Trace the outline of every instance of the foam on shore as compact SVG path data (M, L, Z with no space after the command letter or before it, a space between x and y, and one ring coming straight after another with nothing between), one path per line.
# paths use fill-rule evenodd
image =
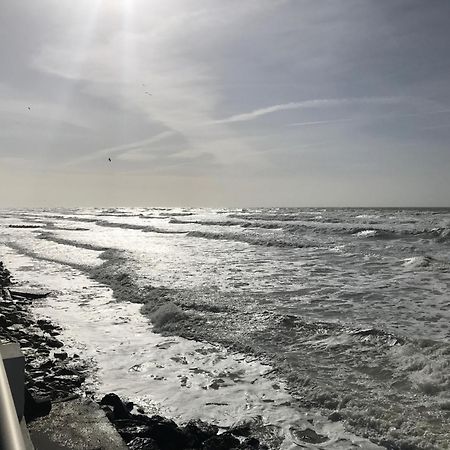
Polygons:
M63 326L62 338L85 358L90 359L97 369L90 383L99 395L112 391L143 406L150 412L159 412L182 422L196 417L226 427L240 419L261 416L268 436L274 443L282 441L281 450L297 449L297 433L304 428L314 428L316 432L327 437L321 448L346 449L351 447L369 449L379 447L344 430L342 423L329 421L316 411L298 409L291 404L292 399L287 392L283 383L274 377L271 367L244 355L229 352L221 346L173 337L166 337L152 332L151 327L147 321L139 312L139 305L126 302L113 301L111 290L105 286L95 282L77 270L48 261L37 260L5 250L5 261L15 275L16 280L34 286L45 286L55 292L47 300L35 302L33 309L37 315L49 318ZM304 448L318 448L313 445L301 442Z

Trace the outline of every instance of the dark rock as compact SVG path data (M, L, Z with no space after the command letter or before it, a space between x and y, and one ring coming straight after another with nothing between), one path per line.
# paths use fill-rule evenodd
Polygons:
M238 439L228 433L223 433L223 434L212 437L206 440L203 444L202 450L230 450L234 449L239 446L240 443Z
M9 290L12 296L17 296L24 297L28 299L35 299L44 298L48 296L50 292L46 291L42 291L34 289L22 288L10 288Z
M27 423L39 417L45 416L49 414L51 409L51 401L47 398L35 399L29 391L28 389L25 389L25 393L24 416Z
M64 360L68 358L68 354L65 352L54 352L54 354L53 354L55 358L62 360Z
M4 314L0 314L0 327L5 328L10 324L10 322L6 317Z
M62 368L55 369L55 375L61 376L66 375L73 375L80 376L79 372L76 371L76 370L66 367L60 367Z
M31 345L27 339L23 338L19 340L19 343L21 347L30 347Z
M131 412L132 411L134 407L134 403L130 401L129 402L125 402L124 404L127 409L127 410Z
M249 436L251 429L252 422L249 420L244 419L237 422L231 426L230 431L233 434L237 436Z
M84 381L84 377L77 375L57 375L55 376L46 378L46 380L48 380L52 383L63 389L67 386L71 386L80 387Z
M51 360L47 360L40 364L39 368L43 370L45 370L54 367L55 363L55 362Z
M39 377L44 377L46 374L46 372L41 370L32 370L31 373L33 378L36 379Z
M330 415L329 413L328 420L335 422L343 420L343 417L341 413L337 411L333 411Z
M260 444L259 440L253 437L249 437L251 438L246 438L240 445L238 448L240 450L256 450L260 449Z
M64 344L60 341L52 337L47 337L45 340L46 343L49 347L54 348L59 348L63 347Z
M25 331L24 326L20 324L16 323L12 324L14 325L9 326L9 331L15 335L17 335L20 333L24 333ZM15 317L11 319L11 321L16 322L17 318Z
M171 420L160 416L152 416L148 422L151 428L151 436L157 443L161 450L179 450L185 448L189 441L189 436Z
M37 322L38 327L44 331L46 331L54 329L55 327L49 320L43 319L38 319Z
M149 438L142 438L138 437L129 442L127 445L130 450L160 450L160 448L153 439Z
M113 407L113 414L115 420L128 419L132 416L123 403L117 395L113 393L109 393L102 398L99 405L107 405Z
M200 420L191 420L185 425L184 430L188 437L190 441L190 445L193 447L199 447L204 441L217 435L218 431L218 427L212 424L209 424Z
M112 422L114 421L114 417L113 408L107 405L101 405L101 409L105 412L106 417Z

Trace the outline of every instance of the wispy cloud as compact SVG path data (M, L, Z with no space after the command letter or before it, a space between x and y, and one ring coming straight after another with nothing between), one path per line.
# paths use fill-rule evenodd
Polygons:
M362 97L358 98L341 98L319 99L314 99L298 102L293 102L275 105L254 110L250 112L234 115L233 116L215 121L215 123L226 123L241 122L253 120L263 116L281 111L311 108L333 107L337 106L359 104L387 104L398 103L401 99L398 97Z
M326 120L320 121L299 122L298 122L287 124L287 126L297 127L308 126L313 126L318 125L335 123L344 122L350 122L356 120L353 118L347 118L345 119Z
M389 119L417 117L432 115L449 114L450 110L444 109L445 110L426 111L415 113L402 114L392 113L385 114L381 115L361 116L350 118L334 119L328 120L316 121L296 122L287 124L287 126L292 127L312 126L330 124L342 122L353 122L359 120L364 120L371 119L369 120L380 119ZM441 125L424 128L425 129L442 128L450 125Z
M115 154L127 153L141 148L148 145L160 142L176 135L176 132L170 130L168 131L164 131L146 139L132 142L127 144L100 149L88 154L88 155L74 159L64 164L64 167L74 166L91 161L111 156Z

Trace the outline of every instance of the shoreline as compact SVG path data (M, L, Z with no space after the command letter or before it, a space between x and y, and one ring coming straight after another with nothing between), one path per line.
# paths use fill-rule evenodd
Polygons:
M87 277L108 287L113 290L115 300L115 304L123 303L124 307L132 299L135 304L132 310L136 310L143 305L140 295L134 295L138 287L134 282L130 274L127 274L126 265L123 271L125 278L121 277L117 277L118 273L109 271L110 279L105 279L94 273L96 269L88 272ZM345 404L340 405L328 397L306 398L298 395L296 400L300 406L307 410L311 409L317 409L317 406L321 407L322 412L330 421L340 423L346 423L347 430L351 429L344 416L346 413ZM189 320L185 321L186 329L178 328L171 328L174 322L170 321L166 322L169 326L166 330L159 328L157 333L161 333L167 337L177 335L190 339L202 340L202 335L205 339L209 331L200 329L203 327L195 327L189 328L192 323ZM386 336L376 332L377 330L361 330L357 332L353 332L354 337L368 342L372 339L386 338L390 341L391 337L387 335ZM293 325L296 326L306 327L305 330L307 330L308 323L285 316L280 318L283 322L272 324L275 326L283 326L282 330L283 334L287 330L291 329ZM152 306L156 306L156 309L165 304L167 299L164 298L164 291L155 287L147 299ZM378 441L378 443L389 449L397 449L402 447L396 445L395 440ZM306 446L310 436L300 433L305 430L295 430L295 436L300 438L298 442L304 442ZM365 436L355 441L364 448L379 448L374 443L372 447L364 447L364 440L369 444L371 443L367 441L368 435ZM245 348L239 344L238 348L226 342L221 343L237 351L245 352ZM101 257L107 265L98 266L99 269L107 269L102 273L108 273L108 259L103 253ZM431 446L415 446L411 442L411 449L415 449L436 448ZM150 311L144 311L143 317L147 320L153 311L149 308ZM370 414L366 414L362 419L369 421L371 418ZM190 310L189 305L180 305L185 309ZM298 384L298 379L293 379L292 384ZM328 448L349 448L347 447L340 447L328 446ZM173 315L173 310L169 310L169 316ZM62 325L66 322L58 320ZM321 430L316 428L320 436ZM56 261L49 261L49 263L56 263ZM256 355L253 350L250 354ZM181 316L181 322L183 322L183 317ZM311 428L314 427L311 421ZM113 262L117 265L117 260ZM312 383L316 382L313 378ZM114 249L108 252L114 252ZM164 319L161 323L164 325ZM206 338L207 342L211 340ZM357 432L354 428L352 431ZM317 427L317 423L313 424ZM357 436L361 436L360 432ZM53 300L53 305L56 303ZM62 317L57 318L62 320ZM74 268L78 271L80 269ZM222 341L216 341L219 343ZM231 341L233 345L235 343ZM341 413L341 407L343 408Z
M25 385L34 400L38 401L38 406L26 413L27 422L33 430L33 421L39 421L39 417L44 417L50 412L50 403L60 403L84 399L90 402L94 401L106 416L130 449L173 450L193 449L212 450L267 450L272 449L252 435L252 426L258 426L258 422L244 422L221 433L218 426L199 420L192 420L180 427L173 420L159 415L146 415L142 408L120 398L115 393L109 393L98 401L93 390L86 390L85 382L94 369L79 355L66 350L64 343L58 339L62 328L48 320L34 318L31 309L32 295L23 291L21 296L18 292L11 295L9 289L11 282L11 275L0 261L1 312L0 317L0 342L18 342L25 356ZM315 439L314 433L305 435L307 439Z

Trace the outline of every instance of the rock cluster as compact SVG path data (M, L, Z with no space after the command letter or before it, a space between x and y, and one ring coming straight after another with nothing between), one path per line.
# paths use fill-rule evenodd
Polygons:
M254 437L245 437L238 431L230 430L219 435L217 426L198 420L192 420L183 426L179 426L172 420L156 415L150 417L142 414L135 414L131 412L134 405L130 403L125 403L114 393L104 396L100 403L107 416L114 425L131 450L268 450L267 446L261 443Z
M41 319L35 320L30 313L29 308L31 301L27 298L16 295L12 296L7 288L4 288L2 297L0 301L0 340L19 343L22 351L25 356L25 376L26 388L32 393L33 397L40 397L49 398L53 400L62 399L75 394L84 381L86 368L76 354L69 359L66 352L60 350L63 344L57 337L60 333L60 328L46 320Z
M1 288L5 287L9 285L11 280L11 275L9 271L4 267L3 262L0 261L0 286Z

